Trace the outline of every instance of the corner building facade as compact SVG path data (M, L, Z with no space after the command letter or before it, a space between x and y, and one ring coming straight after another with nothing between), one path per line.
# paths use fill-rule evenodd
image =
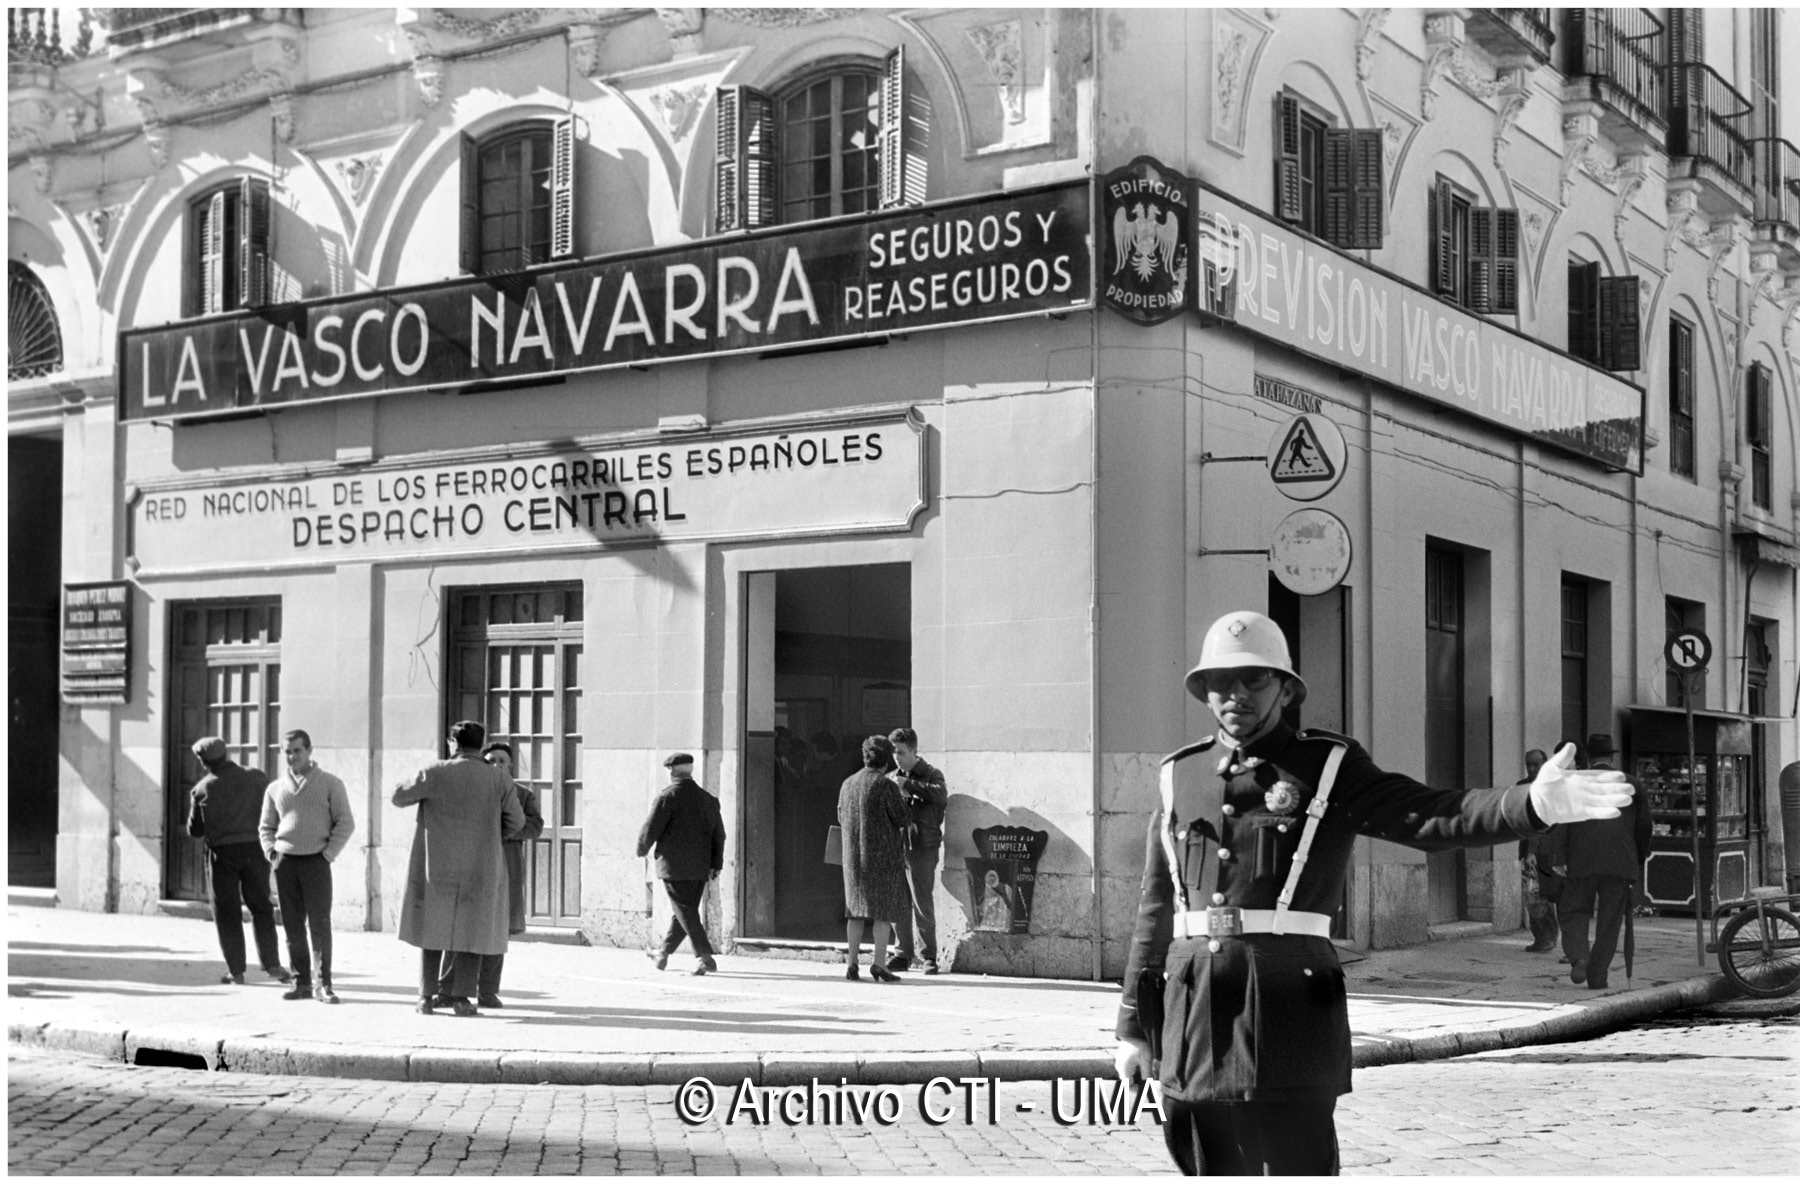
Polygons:
M11 277L55 325L61 355L8 388L11 462L41 476L14 500L13 535L56 527L64 634L45 640L15 586L14 620L48 656L17 678L56 718L55 774L12 782L14 816L54 790L54 889L62 906L146 913L205 896L201 859L180 825L196 735L221 733L242 762L278 772L282 731L301 727L351 793L359 830L336 875L336 925L394 928L412 823L388 795L467 716L514 744L548 821L530 854L529 924L639 947L667 922L634 838L672 750L692 751L729 827L727 866L705 908L726 949L827 947L841 931L839 870L821 861L837 790L866 735L910 724L951 787L937 902L942 956L958 970L1089 978L1121 971L1161 756L1211 726L1180 688L1206 624L1231 607L1263 608L1287 629L1311 693L1298 724L1352 732L1388 767L1450 785L1514 781L1522 750L1609 731L1632 745L1634 710L1682 703L1663 651L1677 629L1700 629L1715 653L1694 703L1745 736L1737 841L1747 885L1784 877L1780 770L1796 760L1799 301L1794 88L1758 51L1797 60L1796 14L1712 9L1665 31L1651 69L1677 101L1633 103L1596 48L1646 40L1576 9L1429 15L1417 10L115 10L84 50L14 52ZM1439 857L1361 843L1337 931L1357 948L1419 943L1433 926L1520 927L1512 848ZM1001 922L983 880L991 827L1044 833ZM1272 449L1301 412L1313 412L1323 496L1296 501ZM75 645L70 614L98 598L125 605L123 663ZM1769 128L1708 85L1751 97L1771 87ZM1139 205L1103 180L1130 166L1149 184Z

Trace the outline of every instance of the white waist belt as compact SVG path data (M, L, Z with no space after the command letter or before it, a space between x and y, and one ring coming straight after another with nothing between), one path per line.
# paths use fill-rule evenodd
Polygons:
M1329 939L1332 918L1328 915L1305 911L1280 911L1231 907L1216 907L1204 910L1176 912L1174 919L1174 935L1175 939L1192 938L1229 937L1250 934L1277 934L1314 936Z

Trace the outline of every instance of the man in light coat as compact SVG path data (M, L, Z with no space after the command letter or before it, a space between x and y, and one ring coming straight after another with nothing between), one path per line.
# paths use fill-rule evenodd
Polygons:
M398 786L391 797L395 806L420 804L398 928L398 938L422 949L421 994L416 1011L430 1015L437 1006L450 1006L457 1016L477 1015L470 998L477 990L482 955L503 955L507 946L509 902L502 845L503 832L519 832L526 820L508 773L481 760L486 729L475 721L459 721L448 738L453 757L422 769L412 781Z

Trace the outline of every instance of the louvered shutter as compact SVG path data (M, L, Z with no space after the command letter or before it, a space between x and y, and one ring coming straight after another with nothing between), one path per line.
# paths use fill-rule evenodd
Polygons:
M1752 363L1748 370L1748 394L1747 425L1748 441L1753 447L1767 450L1771 442L1771 407L1769 371L1762 364Z
M479 154L476 139L466 134L461 136L460 185L459 264L461 270L471 274L479 274L482 268L481 175Z
M1302 177L1300 108L1297 100L1284 94L1277 97L1275 108L1276 198L1277 217L1286 222L1297 223L1304 219Z
M556 119L552 124L551 163L551 234L550 257L554 259L569 258L575 254L574 229L575 173L575 117L568 116Z
M749 86L736 86L717 89L716 230L720 232L771 225L776 217L773 105L769 96Z
M1323 135L1323 152L1321 182L1324 217L1322 233L1326 240L1338 246L1349 246L1354 234L1353 183L1354 174L1353 143L1349 129L1326 129Z
M1600 284L1600 328L1603 368L1614 371L1635 371L1641 368L1640 293L1638 277L1629 275L1602 277Z
M1374 250L1382 248L1385 229L1385 203L1383 135L1381 129L1352 129L1347 133L1350 147L1349 205L1351 212L1351 222L1347 239L1339 244L1351 249Z
M269 305L271 298L270 251L271 214L269 181L260 178L246 177L241 180L239 196L239 307L254 308Z
M1584 264L1572 262L1569 271L1569 352L1578 358L1595 363L1601 362L1600 323L1599 265L1593 262Z
M904 50L901 46L887 55L880 90L879 164L880 172L880 206L886 208L904 204L904 177L903 158Z
M1454 197L1452 184L1445 178L1438 177L1432 196L1432 216L1433 288L1438 295L1453 297L1457 295L1456 279L1458 262L1455 257L1454 214Z
M1467 273L1467 306L1476 312L1487 313L1494 311L1493 299L1494 277L1494 210L1487 208L1471 208L1468 212L1469 255L1466 261Z
M225 293L224 255L227 191L223 190L212 195L203 214L200 236L200 299L198 311L201 315L222 312Z
M1492 301L1492 313L1518 313L1517 299L1520 228L1518 211L1513 209L1495 209L1494 214L1494 247Z

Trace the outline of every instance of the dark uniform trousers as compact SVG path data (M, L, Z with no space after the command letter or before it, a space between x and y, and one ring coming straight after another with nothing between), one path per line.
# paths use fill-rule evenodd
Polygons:
M1185 1176L1339 1175L1340 1156L1334 1121L1335 1096L1276 1103L1189 1103L1166 1097L1163 1136L1173 1161Z
M665 956L673 953L688 935L696 955L700 958L712 957L713 950L699 910L707 880L663 880L673 912L673 919L660 949Z
M468 999L478 990L481 963L484 957L476 953L422 949L421 995L424 999L439 996ZM497 974L499 983L500 969L498 965Z
M246 970L246 952L241 907L251 912L254 937L262 968L280 966L275 915L269 893L270 867L257 841L221 844L209 849L213 913L220 946L230 973L241 976Z

